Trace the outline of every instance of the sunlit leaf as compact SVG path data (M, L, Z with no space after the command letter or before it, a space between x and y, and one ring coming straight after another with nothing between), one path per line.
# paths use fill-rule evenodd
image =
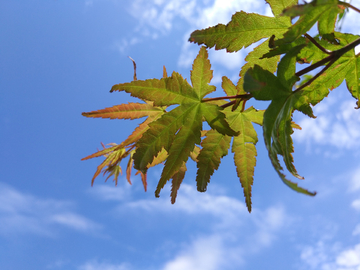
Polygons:
M257 100L272 100L264 115L263 127L265 144L268 150L270 158L274 167L281 178L287 185L293 188L297 191L311 195L315 194L299 187L286 179L284 175L281 171L282 169L277 156L279 155L283 156L284 161L289 172L296 177L302 179L298 174L293 164L293 143L291 138L292 130L292 114L296 107L298 109L303 108L310 109L306 99L302 96L303 92L293 92L291 85L282 84L287 80L281 80L271 73L256 65L246 73L244 87L245 91L250 92ZM302 112L307 113L308 111L304 109ZM286 77L287 74L282 75Z
M231 20L227 25L221 24L201 30L197 30L192 33L189 39L189 41L199 44L204 44L210 48L215 47L216 50L225 49L229 52L233 52L241 50L243 47L247 47L253 43L259 41L260 39L269 37L274 34L280 37L288 28L291 24L289 18L283 17L276 17L278 18L264 16L253 13L248 13L241 11L234 14Z
M283 14L290 17L295 17L300 16L300 17L295 24L291 26L282 39L275 41L275 45L280 45L284 43L291 43L302 35L309 31L314 24L318 21L318 26L319 34L330 41L336 43L334 36L335 23L337 19L338 14L342 14L346 6L342 6L340 1L336 0L315 0L310 3L305 3L307 4L293 6L286 9Z

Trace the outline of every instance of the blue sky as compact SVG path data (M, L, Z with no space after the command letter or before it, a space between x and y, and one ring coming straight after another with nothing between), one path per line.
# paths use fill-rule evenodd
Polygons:
M138 79L157 78L162 77L162 65L166 66L169 72L176 70L188 78L193 58L198 53L199 46L187 42L189 34L196 29L227 22L235 11L242 10L271 15L269 8L261 0L247 1L192 0L139 0L127 1L105 0L88 0L12 1L0 0L0 146L0 269L149 270L285 269L360 270L360 166L358 161L360 144L360 116L353 100L343 85L334 91L319 105L314 108L317 119L308 119L297 113L294 120L304 129L294 133L295 152L294 157L299 173L306 178L300 185L319 193L313 198L295 193L282 184L270 164L261 135L259 135L258 158L253 189L253 210L250 215L246 209L242 190L236 175L231 153L224 159L212 178L207 193L197 193L195 182L195 164L190 165L175 205L170 205L169 186L163 190L159 199L154 198L154 191L161 172L161 166L150 170L148 176L148 192L144 192L139 176L133 176L133 186L128 185L123 175L116 188L110 179L106 184L101 176L91 188L91 178L102 158L86 161L79 160L100 148L100 143L122 142L139 122L90 119L81 116L81 112L99 109L134 100L124 93L108 93L113 84L132 81L133 69L129 56L136 60ZM210 50L210 58L214 72L213 83L219 88L220 77L225 74L236 83L247 49L234 54ZM350 12L343 27L344 31L359 33L358 15ZM257 108L265 108L266 104L256 103ZM360 6L360 1L353 1L353 5Z

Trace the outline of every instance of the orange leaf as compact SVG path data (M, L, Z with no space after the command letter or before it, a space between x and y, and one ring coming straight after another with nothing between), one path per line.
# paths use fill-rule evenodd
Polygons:
M116 105L115 106L95 111L82 113L83 116L97 118L123 119L135 119L159 114L159 112L163 111L161 108L152 106L151 104L145 103L130 103L126 104Z

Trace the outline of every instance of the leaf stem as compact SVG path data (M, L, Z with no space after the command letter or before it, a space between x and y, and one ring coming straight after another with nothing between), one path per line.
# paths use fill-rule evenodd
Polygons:
M325 64L330 61L334 57L332 54L327 57L323 59L318 62L311 65L306 68L295 73L295 75L299 77L319 67Z
M133 80L136 81L137 80L136 69L136 63L134 59L133 59L129 56L127 57L133 62L134 72Z
M221 107L225 109L226 108L236 103L236 100L232 100L234 101L231 101L225 104L220 106Z
M306 68L295 73L296 76L301 76L325 64L329 62L333 63L337 60L344 54L354 48L358 45L360 44L360 38L359 38L345 46L338 50L334 51L331 52L329 56L323 59L318 62L313 64ZM312 79L308 81L310 82L311 81L312 83L313 79ZM306 85L308 85L307 82Z
M304 36L309 40L317 47L322 51L327 54L331 54L331 51L328 50L323 47L312 37L306 33Z
M357 8L353 6L349 3L341 2L342 5L352 9L360 13L360 9Z
M223 97L207 98L206 98L201 101L206 102L219 100L230 99L242 99L247 100L251 98L253 96L250 94L240 94L242 95L227 96Z
M298 92L304 88L309 85L322 74L339 58L335 58L331 60L330 61L325 67L326 68L324 68L312 78L304 84L302 85L294 91L295 92L293 93Z

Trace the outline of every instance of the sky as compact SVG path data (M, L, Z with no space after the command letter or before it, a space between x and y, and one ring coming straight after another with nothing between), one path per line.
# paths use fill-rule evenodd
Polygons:
M321 270L360 270L360 165L358 161L360 146L360 110L354 110L355 101L343 85L332 91L325 101L313 108L317 119L310 119L296 112L293 118L303 129L294 133L295 161L298 171L305 179L300 185L318 193L314 198L296 193L283 184L270 164L259 127L258 157L252 194L252 214L247 213L241 186L237 177L231 153L223 159L219 169L212 177L206 193L196 192L196 165L191 162L174 206L170 202L170 184L162 190L160 198L155 198L154 192L161 173L161 165L148 171L148 191L144 192L139 176L132 175L132 186L121 175L118 185L100 176L91 188L91 179L102 158L85 161L80 160L100 148L102 143L121 143L140 122L125 120L93 119L82 117L82 113L136 100L125 93L108 93L112 85L132 81L133 67L128 55L136 61L138 79L161 78L164 64L170 74L174 69L188 78L193 60L200 47L186 42L192 31L221 23L227 23L235 11L257 12L271 17L270 8L260 0L135 0L131 1L111 0L56 0L40 1L0 0L0 171L0 269L103 270L230 270L234 269ZM209 50L209 56L214 72L213 83L221 94L220 79L224 74L236 83L245 55L254 47L250 47L237 53ZM360 34L358 15L351 11L344 20L343 31ZM267 104L259 102L252 104L260 109L266 108ZM355 6L360 7L360 1L351 1Z

